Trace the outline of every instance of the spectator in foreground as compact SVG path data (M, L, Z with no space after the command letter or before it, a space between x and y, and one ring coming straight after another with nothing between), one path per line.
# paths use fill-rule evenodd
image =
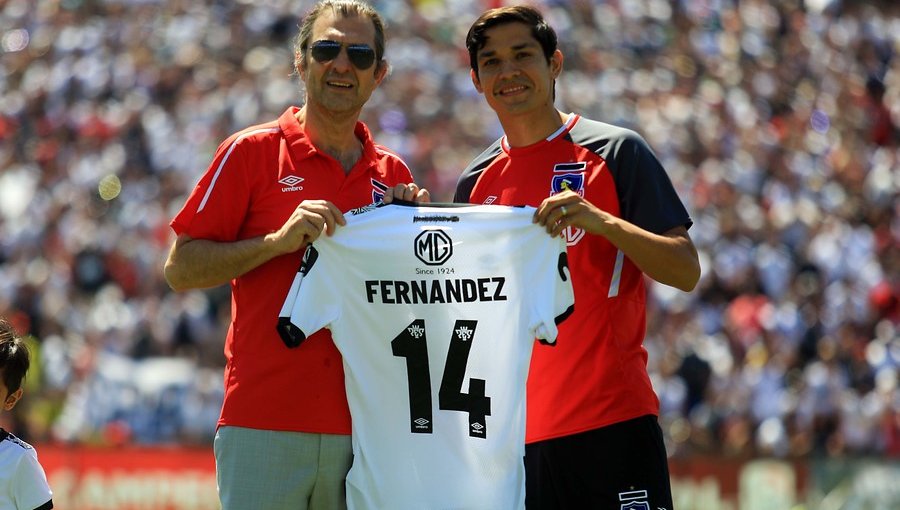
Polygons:
M48 510L53 508L52 493L34 448L11 433L0 427L0 508L8 508L16 510ZM29 353L25 344L8 321L0 317L0 400L3 412L11 412L23 395L22 383L30 366Z

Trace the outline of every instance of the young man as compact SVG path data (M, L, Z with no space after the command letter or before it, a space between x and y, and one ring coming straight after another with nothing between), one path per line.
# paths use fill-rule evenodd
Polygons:
M558 346L534 349L527 387L526 505L529 509L572 508L621 508L673 510L665 447L657 418L659 406L646 369L647 352L642 346L645 329L645 274L659 282L690 292L700 275L698 256L686 229L692 224L666 173L644 140L633 131L562 112L554 107L554 86L564 64L554 31L534 8L518 6L488 10L474 22L466 38L474 85L495 112L506 134L471 163L459 180L454 202L539 206L533 219L553 235L566 236L576 302L574 315L560 326Z
M52 494L42 467L39 463L36 452L33 447L0 427L0 508L19 510L48 510L53 508ZM17 335L11 324L4 319L0 319L0 399L3 411L11 411L24 394L21 385L30 365L29 354L25 344Z
M351 463L350 419L345 393L341 357L325 329L298 346L286 346L276 331L279 310L308 243L344 224L343 212L379 201L396 185L413 181L410 172L398 156L375 144L367 127L357 120L362 108L386 74L383 20L373 8L359 0L323 0L303 19L295 45L295 68L307 91L304 106L288 108L277 120L242 130L222 142L210 166L171 225L178 235L165 266L165 277L174 290L209 287L232 282L232 318L225 344L225 396L214 445L219 493L223 509L332 509L345 507L344 479ZM414 199L419 188L405 185L396 198Z

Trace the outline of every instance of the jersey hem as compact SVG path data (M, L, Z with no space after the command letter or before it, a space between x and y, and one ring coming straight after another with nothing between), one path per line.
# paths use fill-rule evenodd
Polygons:
M266 431L287 432L293 432L313 434L342 435L351 435L351 431L349 428L344 431L337 431L333 429L310 427L296 427L274 426L267 426L231 423L225 423L219 422L216 426L216 430L222 427L234 427L243 428Z
M525 444L531 444L544 441L566 437L606 427L627 421L650 415L658 418L658 412L640 412L609 421L601 421L593 424L575 428L560 432L556 432L542 435L535 438L526 437Z

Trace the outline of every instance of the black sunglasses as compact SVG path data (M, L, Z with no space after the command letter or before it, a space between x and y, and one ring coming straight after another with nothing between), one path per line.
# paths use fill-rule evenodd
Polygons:
M347 56L351 63L359 70L365 70L369 68L374 64L375 58L375 52L370 46L363 44L346 45ZM320 40L313 43L310 48L312 57L319 63L324 63L334 60L338 56L343 45L337 41L325 40Z

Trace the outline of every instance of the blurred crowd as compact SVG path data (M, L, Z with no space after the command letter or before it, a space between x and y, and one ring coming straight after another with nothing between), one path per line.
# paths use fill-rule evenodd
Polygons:
M892 1L786 0L537 0L559 35L566 62L556 90L560 108L635 129L649 141L671 176L695 221L690 233L700 251L703 275L697 290L688 294L651 284L647 347L670 453L740 456L900 455L900 4ZM30 336L35 359L22 404L0 424L31 441L100 444L210 444L222 397L223 340L230 310L228 287L174 294L163 281L162 265L173 236L167 224L207 166L217 145L232 132L274 117L303 98L299 81L292 71L291 39L312 0L8 0L0 3L0 312ZM375 0L387 23L387 56L393 70L362 113L376 140L400 153L435 200L450 201L461 168L502 133L493 115L471 84L463 36L483 9L505 3L498 0Z

